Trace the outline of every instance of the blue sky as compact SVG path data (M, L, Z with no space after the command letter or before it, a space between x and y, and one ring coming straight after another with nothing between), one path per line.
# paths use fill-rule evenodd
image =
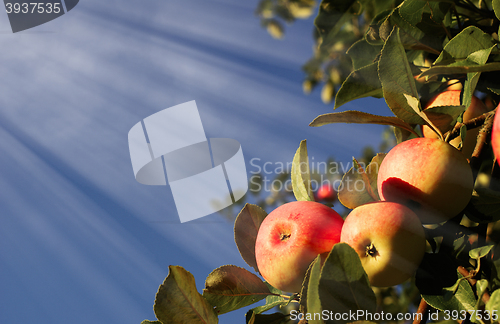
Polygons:
M308 96L303 94L301 66L312 54L312 18L289 26L284 40L276 41L269 36L253 13L258 1L218 0L179 0L107 1L85 0L61 18L23 32L12 34L6 14L0 14L0 268L0 322L70 323L139 323L145 319L154 319L153 304L156 291L168 272L168 265L181 265L194 274L200 292L210 271L224 264L246 265L238 254L233 237L232 224L217 214L187 223L180 224L169 187L143 186L134 180L128 149L127 135L130 128L142 119L156 112L187 101L196 100L207 137L233 138L241 143L249 172L251 159L258 158L263 162L282 163L290 162L301 140L308 139L309 152L316 162L334 156L346 163L366 145L378 145L381 127L346 124L312 129L306 125L318 115L332 111L333 106L322 104L317 90ZM381 100L365 99L347 105L341 110L354 109L389 115L389 110ZM220 316L220 323L244 323L244 311Z

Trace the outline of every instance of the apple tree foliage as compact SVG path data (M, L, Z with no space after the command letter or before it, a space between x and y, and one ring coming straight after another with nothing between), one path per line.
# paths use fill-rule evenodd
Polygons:
M207 276L203 292L197 291L194 277L181 266L170 266L168 275L158 290L154 304L156 320L142 322L159 324L184 323L217 323L220 315L244 307L253 307L246 313L246 323L290 323L292 309L308 314L320 313L324 310L337 314L361 311L376 313L417 313L422 315L414 323L435 322L453 322L486 324L500 321L487 315L500 314L500 169L491 151L490 139L493 117L500 100L500 0L323 0L319 4L312 0L261 0L256 11L261 18L262 24L274 37L281 38L285 31L283 23L290 23L297 19L306 18L316 12L313 57L303 66L306 76L303 86L306 93L321 85L321 97L326 104L334 100L334 110L348 102L365 97L384 98L392 116L379 116L364 112L346 110L324 114L309 122L311 127L319 127L336 123L386 124L395 142L386 131L378 154L372 149L365 149L361 157L354 160L354 167L342 175L342 182L363 180L365 191L338 190L338 202L348 210L369 202L379 200L376 183L378 168L388 149L395 144L421 135L421 125L430 126L443 141L458 137L464 140L467 129L480 128L474 152L469 161L476 183L471 201L463 211L447 222L425 227L428 248L424 258L413 279L401 285L384 289L371 287L357 255L348 245L341 243L335 245L322 266L317 260L311 264L300 292L291 294L280 291L263 281L259 275L254 250L258 228L270 209L293 199L283 188L272 190L266 198L253 189L255 204L245 204L239 213L229 210L229 218L237 214L234 225L235 242L242 257L252 271L231 265L220 266ZM294 157L291 171L278 175L277 179L292 181L294 200L315 200L310 182L319 176L309 170L306 142L302 141ZM424 110L428 100L436 94L456 85L461 85L461 105L436 107ZM464 123L462 116L473 95L479 96L491 111ZM306 317L299 323L351 323L350 318L341 318L335 321ZM259 185L260 176L255 174L249 185Z

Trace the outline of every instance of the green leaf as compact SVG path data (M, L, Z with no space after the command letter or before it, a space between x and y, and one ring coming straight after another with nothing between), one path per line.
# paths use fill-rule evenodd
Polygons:
M358 111L343 111L345 112L323 114L315 118L309 125L313 127L318 127L334 123L348 123L371 124L388 125L398 127L406 130L418 136L418 135L409 124L406 123L402 120L396 117L390 116L380 116Z
M429 69L420 74L420 77L436 75L443 74L464 74L476 72L487 72L496 71L500 70L500 63L496 62L492 63L488 63L480 65L464 60L451 65L443 66L436 66ZM457 65L461 63L463 65Z
M377 71L378 63L375 62L353 71L349 75L343 83L336 95L334 109L336 109L346 103L353 100L369 96L378 97L382 97L382 86L381 86Z
M493 319L494 314L496 314L497 320L500 318L500 313L499 315L500 309L500 290L497 289L491 294L490 299L487 303L485 307L485 308L490 314Z
M444 32L441 26L436 24L435 22L431 20L429 14L423 16L422 19L426 18L425 21L417 25L424 27L424 25L430 25L425 29L429 29L427 33L418 27L413 25L401 16L401 7L394 9L394 10L385 23L387 36L395 26L400 29L400 38L402 46L406 49L419 50L423 50L437 55L442 46L442 35ZM420 0L411 0L415 2Z
M291 301L291 299L287 297L282 297L284 296L282 291L273 287L267 283L265 284L269 287L268 288L272 294L267 296L265 301L265 305L256 307L251 310L256 314L259 314L266 311L278 306L284 306L288 305Z
M214 308L217 314L222 314L250 305L266 297L271 294L268 288L260 278L245 269L231 265L227 265L218 268L211 272L206 280L203 295Z
M464 84L464 88L462 92L462 103L465 107L469 107L471 104L473 95L480 77L481 73L479 72L475 72L473 73L468 73ZM466 60L479 65L482 65L486 63L493 49L496 45L494 46L474 52L469 55Z
M418 99L418 94L410 67L407 59L405 50L402 45L399 35L399 28L394 27L389 37L385 43L383 48L378 67L379 75L383 90L385 100L389 107L397 117L409 124L418 124L422 125L426 123L409 104L405 94Z
M476 288L478 299L476 305L475 310L478 310L480 306L484 303L482 303L482 298L485 292L486 292L489 285L488 281L485 279L481 279L476 282Z
M343 177L342 181L337 190L339 201L346 207L352 209L364 204L375 201L372 196L368 191L368 187L366 183L368 179L372 191L378 198L377 183L377 177L379 168L382 161L386 154L384 153L378 153L372 160L365 170L361 171L359 167L353 166ZM364 172L365 176L362 176Z
M468 218L475 222L480 223L488 223L495 222L500 220L500 194L499 192L483 188L477 188L473 193L470 203L467 206L465 212Z
M319 7L319 11L314 23L323 41L321 45L322 49L326 50L335 43L335 37L344 23L351 15L349 12L352 6L356 4L357 0L323 0Z
M435 106L437 107L427 108L423 111L434 125L440 129L443 134L445 133L454 127L457 121L457 118L466 110L466 106Z
M376 58L380 53L382 49L382 46L375 46L368 43L365 38L363 38L354 43L347 51L347 53L350 57L352 61L353 66L353 70L356 70L374 63Z
M319 255L312 264L310 268L310 273L309 280L307 288L307 309L306 307L307 313L313 314L322 312L322 307L319 296L319 290L321 271L321 259ZM319 319L310 319L309 322L311 324L324 324L323 320Z
M486 246L480 247L469 251L469 257L477 260L484 257L491 251L494 246L495 245L488 245Z
M422 21L422 15L427 4L427 1L417 0L406 0L400 5L399 11L401 18L405 19L407 22L415 26Z
M302 140L300 144L293 159L291 174L292 186L294 195L297 201L314 201L314 198L311 186L311 182L309 165L306 140Z
M238 215L235 221L234 230L235 242L240 253L244 261L258 272L257 263L255 257L255 243L259 228L262 222L268 214L263 209L256 205L250 204L247 203Z
M321 270L319 289L319 298L321 302L322 309L327 310L333 314L354 312L361 310L372 313L376 311L377 305L375 295L371 287L358 255L348 244L342 243L337 243L333 248L327 258ZM348 323L349 321L342 320L335 323Z
M249 324L284 324L289 323L289 319L288 318L289 316L282 313L264 314L257 314L250 310L246 315L246 323Z
M153 321L145 320L140 323L142 324L163 324L159 321Z
M464 310L466 311L473 310L476 304L476 299L474 293L467 280L459 280L464 277L459 273L458 274L459 284L455 294L450 298L446 298L442 295L422 295L422 298L431 306L439 310L447 310L451 311L455 310L460 311Z
M471 54L477 51L489 48L496 45L494 40L490 35L485 33L480 29L474 26L469 26L463 30L448 42L439 56L433 64L446 64L448 62L466 58Z
M498 20L500 20L500 0L493 0L492 3L493 8L495 15Z
M190 324L214 324L218 323L218 319L212 307L204 297L197 291L195 281L193 275L180 266L169 266L169 273L157 292L154 307L154 311L157 318L161 323Z

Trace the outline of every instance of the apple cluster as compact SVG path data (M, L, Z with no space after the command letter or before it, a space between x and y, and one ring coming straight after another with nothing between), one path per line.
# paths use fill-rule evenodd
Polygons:
M311 262L320 254L323 262L335 243L342 242L349 244L358 254L372 286L385 287L403 283L415 273L425 253L426 242L423 224L434 224L444 222L459 214L465 207L471 198L473 189L473 175L468 162L464 155L454 147L440 139L422 137L408 140L397 145L386 155L379 168L377 180L377 189L381 200L359 206L352 210L344 220L336 211L318 202L308 201L296 201L285 204L272 211L264 220L260 226L255 245L255 255L259 271L266 281L273 286L284 291L293 292L300 292L306 272Z

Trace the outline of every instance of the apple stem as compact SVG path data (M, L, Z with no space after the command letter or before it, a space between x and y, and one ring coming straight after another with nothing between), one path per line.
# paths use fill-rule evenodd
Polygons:
M291 234L281 234L280 236L280 240L283 241L287 240L288 239L291 237Z

